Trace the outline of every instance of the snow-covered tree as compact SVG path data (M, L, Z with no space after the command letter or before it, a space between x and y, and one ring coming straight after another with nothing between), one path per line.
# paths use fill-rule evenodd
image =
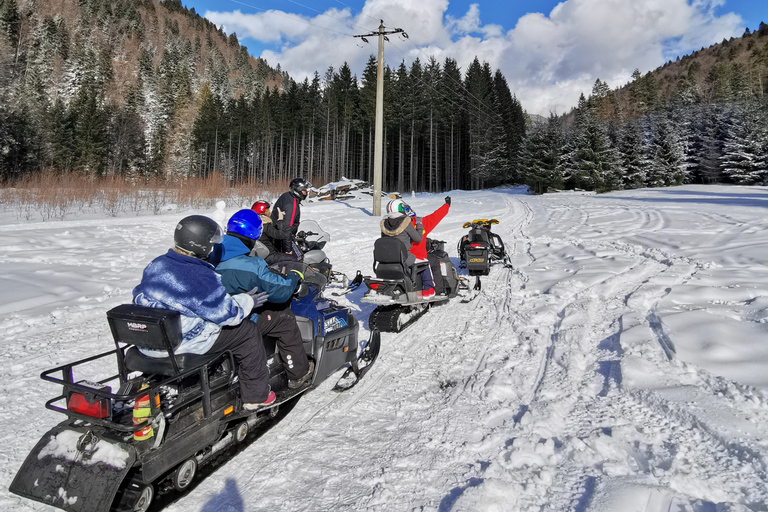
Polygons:
M768 130L767 117L762 109L756 103L739 103L734 106L734 113L730 127L723 144L723 154L721 158L723 172L735 183L742 184L752 184L764 182L768 177L768 167L766 163L766 154L768 150Z
M657 187L683 184L686 173L683 148L668 119L663 116L655 116L653 133L650 151L651 164L646 180L646 186Z
M638 120L634 119L630 119L625 123L620 132L619 137L619 146L620 163L623 173L623 188L631 189L643 187L646 182L646 177L650 162L647 155L647 146L643 131Z

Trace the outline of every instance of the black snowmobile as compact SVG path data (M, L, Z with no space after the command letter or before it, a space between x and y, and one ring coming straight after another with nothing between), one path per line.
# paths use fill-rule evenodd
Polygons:
M278 407L346 368L334 390L344 391L355 385L376 360L380 344L379 333L374 330L364 347L358 347L358 322L349 309L321 296L331 266L323 256L321 263L293 262L289 266L303 271L305 278L290 304L297 318L307 354L315 361L315 374L306 387L290 390L273 340L265 338L270 372L270 384L278 399L271 406L253 411L245 410L239 395L234 358L229 352L216 356L173 353L182 338L179 312L123 304L106 313L116 349L42 372L41 378L64 387L62 394L46 402L46 408L66 414L67 418L44 435L24 461L10 487L10 492L69 511L84 512L120 511L146 512L156 493L188 488L200 466L209 462L227 446L244 441L250 429L277 415ZM165 350L169 356L153 359L142 354L139 348ZM112 375L113 370L115 362L119 373Z
M511 266L511 261L506 251L505 246L500 236L491 231L491 226L500 223L497 219L477 219L463 224L463 228L471 230L458 242L457 250L460 261L460 268L466 268L470 276L476 276L475 291L481 288L480 276L485 276L489 274L492 262L502 261L506 266Z
M374 244L374 262L373 267L376 277L364 276L363 281L368 289L360 301L377 305L370 315L368 321L369 329L387 332L399 332L424 314L432 304L443 303L456 296L462 283L453 264L444 249L444 242L428 239L429 252L437 255L440 261L440 269L445 288L444 293L427 299L422 298L422 287L420 273L427 268L429 262L417 263L411 266L406 264L409 252L405 245L398 239L391 237L381 237Z

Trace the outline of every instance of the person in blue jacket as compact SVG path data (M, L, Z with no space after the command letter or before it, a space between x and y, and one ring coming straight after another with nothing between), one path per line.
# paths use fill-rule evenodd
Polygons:
M267 294L252 287L233 296L228 295L212 264L206 261L217 243L221 241L223 234L219 224L209 217L194 215L183 219L177 224L174 235L174 247L165 254L154 259L144 270L141 283L133 289L133 300L136 305L179 311L181 315L182 340L174 353L215 354L231 351L238 366L241 397L245 409L251 410L274 403L277 397L270 389L266 356L262 337L256 325L247 318L251 310L267 301ZM141 350L150 357L168 357L165 351Z
M255 322L262 336L270 336L276 339L278 352L289 381L288 385L290 389L297 389L310 380L314 372L314 363L308 360L296 319L290 308L290 300L302 276L298 270L292 270L285 276L272 272L263 258L249 255L262 232L262 222L258 214L250 209L244 209L235 213L228 221L226 234L216 248L215 264L222 283L228 293L237 294L256 288L269 295L269 302L262 307L254 310L250 320Z

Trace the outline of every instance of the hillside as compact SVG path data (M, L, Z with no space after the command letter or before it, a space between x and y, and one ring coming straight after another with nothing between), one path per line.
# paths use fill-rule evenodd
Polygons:
M753 32L748 29L742 37L729 39L676 59L642 76L636 71L633 81L611 92L607 92L605 84L598 81L592 95L606 98L599 107L601 117L606 120L627 117L640 117L648 110L671 103L691 104L696 103L723 103L752 98L761 98L768 94L768 25L761 23L759 29Z
M551 116L546 123L531 123L521 146L518 165L525 182L536 192L558 189L582 189L600 191L679 185L683 183L731 183L748 185L768 183L768 25L762 22L758 31L745 33L743 37L715 44L642 75L636 70L632 82L613 90L598 77L589 98L582 96L577 107L563 116Z
M91 175L156 172L185 166L183 142L188 140L201 102L212 94L224 101L258 97L268 89L281 85L282 77L262 60L251 57L234 35L226 36L222 30L175 0L0 0L0 143L4 146L1 178L12 178L32 169L53 166L57 171L82 170Z

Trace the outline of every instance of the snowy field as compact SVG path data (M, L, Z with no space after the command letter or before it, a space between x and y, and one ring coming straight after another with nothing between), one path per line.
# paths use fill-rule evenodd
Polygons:
M516 189L451 193L454 207L432 235L445 241L454 262L463 222L477 218L497 218L496 228L512 254L513 269L496 266L484 280L481 294L470 304L454 300L431 311L400 334L382 334L382 351L377 363L358 386L344 394L332 393L333 377L303 397L282 421L164 510L176 512L313 511L766 511L768 500L768 188L686 186L677 188L615 192L603 195L567 193L528 197ZM187 213L146 216L21 223L9 211L1 217L0 331L5 335L0 351L0 440L0 511L54 510L9 494L8 485L30 449L62 416L44 409L44 402L59 390L38 378L42 370L109 349L112 342L104 312L128 300L145 264L169 248L175 223ZM371 198L305 204L302 217L318 221L332 237L326 251L338 272L371 274L373 241L379 236L378 219L369 215ZM405 199L422 215L442 205L444 195L419 194ZM363 289L340 299L357 310L364 330L372 306L359 302Z

